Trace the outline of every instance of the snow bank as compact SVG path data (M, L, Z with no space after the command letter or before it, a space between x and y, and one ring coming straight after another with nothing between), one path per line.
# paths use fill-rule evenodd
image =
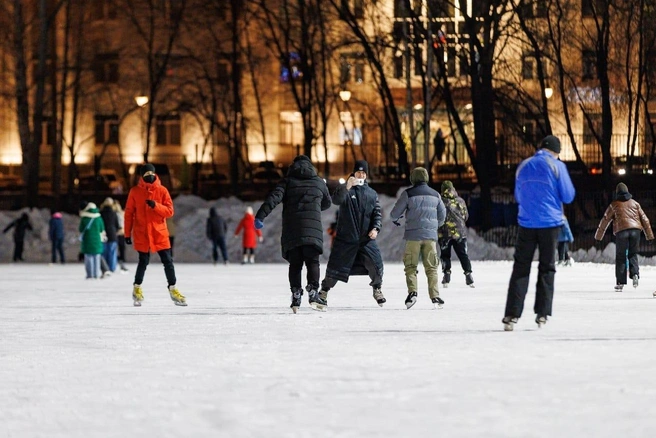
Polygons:
M211 262L211 244L205 236L205 226L209 208L214 207L227 220L230 237L227 241L230 261L234 263L241 261L241 237L232 236L247 207L251 206L256 212L262 201L244 202L234 197L208 201L193 195L179 195L174 201L176 231L174 253L176 262ZM0 226L3 230L10 222L24 212L28 213L34 230L26 234L24 256L27 262L50 262L50 245L48 234L49 211L45 209L23 210L17 211L0 211ZM468 242L469 254L472 260L512 260L514 235L505 228L491 230L487 233L498 234L494 240L507 243L510 247L502 247L489 243L474 230L469 229ZM388 262L401 262L404 248L403 228L393 225L388 216L397 198L381 195L380 202L383 212L383 227L378 238L378 243L384 260ZM264 240L256 250L256 262L285 262L280 253L282 207L278 206L266 220L263 232ZM65 230L65 252L68 261L76 261L79 249L78 234L79 219L76 215L63 214ZM572 253L576 262L615 263L615 244L611 243L602 251L592 248L587 251L580 249ZM12 261L13 245L12 230L0 235L0 262ZM323 213L323 224L325 231L335 217L336 205ZM324 263L330 252L330 237L324 234ZM128 247L127 262L136 262L137 256L133 249ZM639 257L641 265L656 265L654 258ZM454 253L454 262L458 262Z

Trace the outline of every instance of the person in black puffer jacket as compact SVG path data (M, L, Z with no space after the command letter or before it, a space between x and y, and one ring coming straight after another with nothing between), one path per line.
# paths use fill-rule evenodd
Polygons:
M339 281L348 282L350 275L368 275L371 280L370 284L373 289L373 297L381 307L386 301L381 290L383 275L383 263L381 254L375 240L381 228L382 215L377 192L367 185L368 163L363 160L357 160L355 164L353 173L345 184L338 186L333 196L333 203L340 206L336 235L326 270L326 275L321 285L321 292L310 298L312 307L316 310L326 311L328 291Z
M307 156L299 155L294 160L286 175L269 194L255 215L255 229L262 229L264 220L278 204L283 203L281 245L282 257L289 262L289 281L292 294L292 309L295 314L300 305L303 292L301 278L303 263L307 269L307 290L311 298L318 293L320 274L319 258L323 251L323 230L321 212L329 208L331 204L331 198L325 182L318 174Z

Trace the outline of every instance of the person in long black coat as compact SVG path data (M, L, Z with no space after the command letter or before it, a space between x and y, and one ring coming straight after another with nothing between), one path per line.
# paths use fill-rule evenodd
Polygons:
M326 271L326 276L322 282L320 292L311 303L313 309L325 311L327 307L327 299L328 291L339 281L348 282L350 275L369 275L373 289L373 297L381 307L386 301L381 291L383 276L383 263L381 254L375 240L381 228L382 215L377 193L367 184L368 164L363 160L357 160L355 164L354 171L346 183L339 186L333 195L333 203L340 206L336 234Z
M255 228L261 229L265 219L278 204L283 203L281 247L283 258L289 262L289 281L292 294L292 309L295 313L300 305L303 292L301 276L304 263L307 269L307 290L311 300L318 292L320 276L320 265L319 258L323 251L323 230L321 212L331 207L331 197L324 180L318 176L316 170L306 155L299 155L294 160L286 175L268 195L266 199L258 210L255 217Z
M23 261L23 251L25 234L27 230L33 230L29 220L27 213L23 213L20 217L11 222L3 231L3 233L7 233L12 228L14 228L14 232L13 236L14 240L14 247L13 260L14 262Z
M56 263L56 256L58 252L61 264L65 264L65 258L63 249L64 235L64 229L62 217L62 212L54 212L49 222L49 238L51 241L51 256L52 264Z
M209 211L209 216L206 223L206 236L212 243L212 256L215 265L218 260L218 249L220 249L224 264L228 264L228 257L225 237L227 233L227 224L223 217L219 215L214 207L211 207Z

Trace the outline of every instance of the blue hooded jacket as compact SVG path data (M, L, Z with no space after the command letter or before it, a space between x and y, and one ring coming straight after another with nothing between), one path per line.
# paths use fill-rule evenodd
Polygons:
M531 157L523 161L517 168L514 194L519 206L518 221L520 226L527 228L545 228L558 227L563 224L563 203L568 204L574 200L575 190L565 164L557 159L548 150L540 149Z

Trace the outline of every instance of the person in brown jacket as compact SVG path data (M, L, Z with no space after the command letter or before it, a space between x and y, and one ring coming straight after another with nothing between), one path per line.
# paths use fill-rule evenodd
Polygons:
M639 281L639 269L637 253L641 232L644 232L648 241L652 241L654 236L649 220L638 202L633 199L625 183L619 183L616 187L616 198L607 208L604 215L599 224L594 237L597 242L601 241L609 224L613 221L613 232L616 242L616 260L615 264L616 282L615 291L621 292L627 281L627 260L628 258L629 275L633 281L633 286L637 288Z

